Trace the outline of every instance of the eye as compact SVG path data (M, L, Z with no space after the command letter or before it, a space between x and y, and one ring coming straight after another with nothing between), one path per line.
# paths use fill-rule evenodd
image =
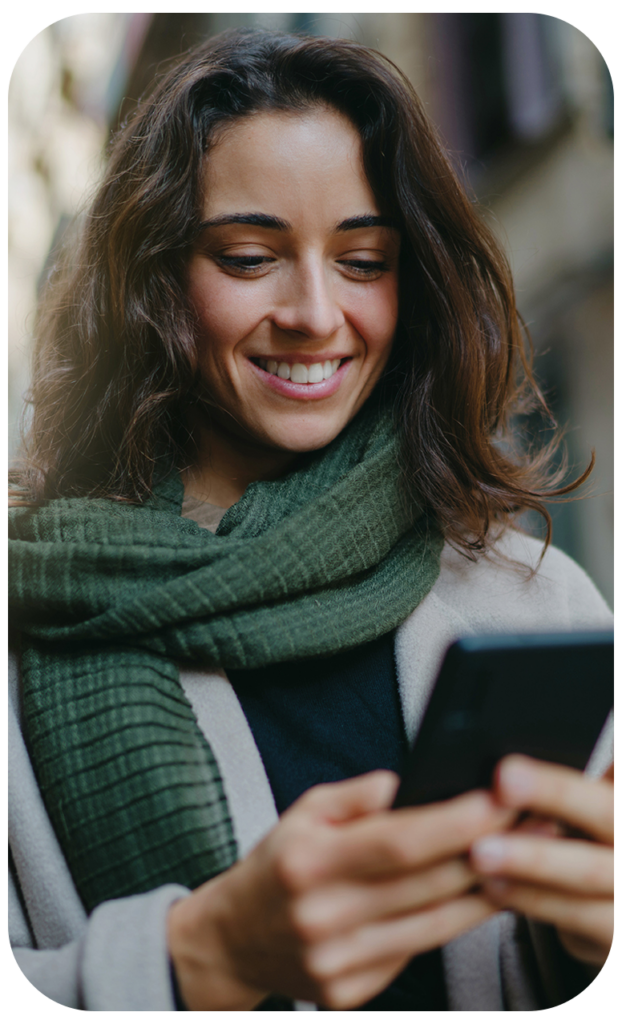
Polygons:
M239 272L245 274L251 274L259 270L267 268L266 266L275 262L275 258L265 256L258 254L252 255L219 255L215 256L215 260L222 266Z
M260 270L265 264L276 263L275 257L267 256L222 256L215 256L217 262L226 267L231 267L235 270L239 270L243 273L251 274L256 270ZM340 265L345 267L360 278L369 278L374 274L382 273L389 269L389 265L383 260L356 259L339 260Z
M385 261L381 260L359 259L343 259L338 261L341 266L345 267L352 276L367 278L377 277L390 269L389 264Z

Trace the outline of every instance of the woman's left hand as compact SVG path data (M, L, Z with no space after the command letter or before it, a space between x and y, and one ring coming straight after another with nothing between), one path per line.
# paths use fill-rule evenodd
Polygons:
M511 755L499 763L495 775L495 796L502 805L528 812L536 817L512 832L487 836L475 841L471 848L471 864L483 880L483 893L498 906L556 926L561 943L573 957L601 967L608 955L613 933L613 765L602 779L590 778L575 770L517 755Z

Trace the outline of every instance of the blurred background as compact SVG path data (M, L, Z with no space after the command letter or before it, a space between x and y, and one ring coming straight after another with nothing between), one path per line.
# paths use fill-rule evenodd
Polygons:
M557 18L534 14L225 14L139 14L81 14L56 22L33 39L18 60L11 80L9 127L9 297L9 438L14 452L28 375L30 332L37 293L47 273L52 252L72 218L87 203L103 166L110 133L125 119L161 64L194 43L229 26L252 25L353 39L381 50L409 76L438 128L461 175L483 205L487 219L507 249L515 277L519 307L530 328L535 345L537 375L561 424L566 424L569 459L577 471L586 465L593 447L598 457L586 499L552 507L555 542L585 567L611 603L613 596L613 96L610 75L597 49L583 33Z

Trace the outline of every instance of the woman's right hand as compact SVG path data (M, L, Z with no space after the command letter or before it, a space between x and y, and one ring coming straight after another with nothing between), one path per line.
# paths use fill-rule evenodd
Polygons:
M271 993L295 999L314 1001L332 1010L357 1007L385 988L413 956L441 945L493 915L495 908L480 894L470 891L477 880L464 855L476 837L508 827L514 814L500 808L486 792L473 792L438 805L390 810L399 779L392 772L378 771L348 781L313 787L291 806L275 827L246 858L173 905L169 914L169 949L182 997L188 1009L252 1009Z

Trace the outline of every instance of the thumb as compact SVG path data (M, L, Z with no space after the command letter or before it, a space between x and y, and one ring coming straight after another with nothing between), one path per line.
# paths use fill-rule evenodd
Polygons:
M343 781L316 786L309 790L299 801L309 811L320 819L336 823L348 821L389 808L392 804L399 784L399 776L389 770L378 770Z

